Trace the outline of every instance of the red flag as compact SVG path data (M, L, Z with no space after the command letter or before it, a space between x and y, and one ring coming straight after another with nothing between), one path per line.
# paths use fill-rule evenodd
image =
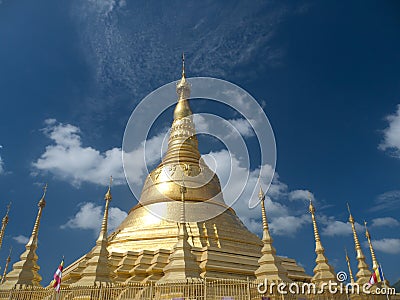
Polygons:
M371 276L369 281L369 285L371 286L379 282L384 281L384 278L382 270L380 264L376 270L375 269Z
M53 286L57 292L59 292L61 285L62 274L64 262L64 259L63 259L60 264L54 275Z

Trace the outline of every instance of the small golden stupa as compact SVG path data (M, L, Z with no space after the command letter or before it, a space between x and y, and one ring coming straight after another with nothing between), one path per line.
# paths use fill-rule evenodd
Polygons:
M315 262L317 263L314 269L314 275L311 280L311 282L316 284L317 286L321 286L322 284L330 281L333 282L337 282L336 278L336 274L334 271L333 267L329 264L328 260L325 255L325 250L322 245L315 216L315 208L312 202L312 198L310 194L309 199L310 197L309 211L311 215L314 232L314 236L316 244L315 247L315 251L317 255Z
M358 266L357 264L358 271L356 274L357 279L356 282L360 284L364 284L368 282L370 278L371 274L369 267L366 262L366 259L363 252L360 244L355 226L355 221L351 213L349 204L347 204L349 215L349 221L351 224L353 235L355 245L356 257L356 258L358 262Z

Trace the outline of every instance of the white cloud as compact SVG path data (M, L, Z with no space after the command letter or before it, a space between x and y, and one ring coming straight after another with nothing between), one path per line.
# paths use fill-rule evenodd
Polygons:
M87 182L103 185L107 182L110 175L112 175L114 180L114 184L118 185L126 183L123 167L122 158L122 149L116 147L106 151L102 152L90 146L87 147L83 146L80 129L74 125L59 123L54 119L47 119L44 123L48 126L42 131L54 142L45 148L44 152L37 161L33 163L33 167L40 172L48 172L54 175L58 179L70 182L73 186L78 186L82 183ZM130 152L125 154L125 168L129 173L130 182L141 187L145 177L149 173L147 167L160 160L166 149L167 143L162 144L168 131L165 128L161 133L140 144L137 148Z
M209 132L210 123L208 122L207 121L204 115L200 114L194 114L193 117L193 121L195 124L196 132L202 133L206 133Z
M340 236L351 235L352 233L352 227L350 223L348 222L346 223L341 221L335 220L331 217L329 218L324 219L326 220L322 220L322 222L325 226L322 230L322 234L328 236ZM355 223L356 231L358 232L362 232L364 227L360 224L359 223Z
M382 194L377 197L374 204L371 208L370 211L392 211L397 209L400 208L400 190L392 190L394 191L389 191Z
M274 219L273 220L269 226L273 233L277 235L287 235L292 236L301 228L306 224L311 223L311 218L309 214L304 214L300 216L294 216L290 215L286 216L278 217Z
M200 133L204 133L219 138L223 141L230 139L234 140L240 137L251 137L255 135L254 131L253 126L256 122L251 123L251 122L244 118L228 119L227 120L219 116L205 113L203 114L194 114L193 120L196 128L196 132Z
M309 201L309 200L311 196L311 200L315 201L314 196L310 191L306 190L294 190L289 193L289 200L293 201L296 200Z
M102 153L98 150L91 147L83 147L79 128L70 124L57 123L55 119L49 119L45 121L47 126L44 130L45 134L53 141L53 144L47 146L44 152L41 156L33 165L36 170L44 172L49 172L59 179L65 180L78 187L83 182L89 182L97 184L105 184L111 174L113 176L115 184L123 184L125 181L121 160L121 148L113 148Z
M160 161L163 155L167 149L168 143L168 139L167 137L168 131L166 127L165 129L161 130L159 134L143 142L136 148L132 151L128 153L124 153L124 166L128 181L141 191L144 180L147 175L152 169L151 169L154 164Z
M379 240L372 240L372 243L374 247L374 249L385 253L392 254L400 254L400 239L386 238Z
M352 229L350 223L345 223L341 221L334 220L330 222L329 222L326 227L323 228L322 233L323 234L329 236L337 236L348 235L352 233Z
M379 146L379 149L384 150L389 150L394 157L400 158L400 104L398 105L397 106L397 111L392 115L387 116L386 119L387 120L389 124L387 128L383 131L383 140Z
M78 212L63 225L60 225L62 229L70 228L75 229L86 229L93 230L97 234L100 230L102 220L104 212L104 206L97 205L91 202L80 204L80 208ZM109 210L108 228L110 232L114 230L126 217L127 213L123 211L116 207L111 207Z
M27 244L29 240L29 238L23 235L19 235L15 237L12 238L18 243L21 244Z
M394 218L390 217L384 217L380 218L376 218L372 220L372 222L371 226L376 227L382 227L380 226L387 227L395 227L400 225L400 222Z
M254 136L254 132L251 125L250 124L246 119L242 118L237 118L239 119L232 119L228 120L232 125L233 127L237 129L240 134L244 137L249 137Z
M124 211L116 207L111 207L109 211L109 215L108 228L110 232L114 231L122 222L127 216L128 214Z

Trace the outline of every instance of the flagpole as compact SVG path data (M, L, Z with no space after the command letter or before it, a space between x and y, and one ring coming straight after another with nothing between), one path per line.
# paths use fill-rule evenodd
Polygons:
M382 272L383 281L386 292L386 296L387 300L391 300L389 298L388 289L387 287L385 278L382 266L381 265L380 263L379 266Z

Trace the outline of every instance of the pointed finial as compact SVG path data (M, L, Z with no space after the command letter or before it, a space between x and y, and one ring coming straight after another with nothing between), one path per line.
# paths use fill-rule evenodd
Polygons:
M14 247L10 246L8 258L11 258L11 256L13 248Z
M9 221L9 216L8 216L10 209L11 202L10 202L7 207L7 211L5 216L3 218L1 223L0 236L0 249L1 249L5 232L6 227Z
M184 53L182 56L182 77L177 83L176 90L178 97L178 103L174 111L174 120L183 118L188 117L192 115L192 112L188 103L186 100L190 99L190 83L186 80L185 73L185 62Z
M258 193L258 199L260 199L260 201L264 200L265 198L264 191L262 190L261 181L261 176L259 176L258 179L258 183L260 186L260 191Z
M3 225L4 223L7 224L9 220L9 219L8 215L10 210L11 204L11 200L7 206L6 214L3 219L2 221ZM3 234L5 233L3 232L2 232ZM2 235L1 238L2 240ZM1 246L1 241L0 244ZM1 232L0 234L1 236Z
M105 241L107 240L107 226L109 209L109 205L112 198L111 191L112 180L112 176L110 176L110 181L109 186L104 198L106 202L105 204L104 213L102 221L101 229L96 244L100 244Z
M9 253L7 260L10 260L11 258L11 256L13 248L14 247L10 246Z
M269 230L267 218L265 206L265 195L262 189L261 181L259 177L259 182L260 188L258 196L261 203L262 224L263 226L263 236L262 240L265 242L271 242L272 244L272 240L269 233Z
M47 182L43 188L43 192L44 190L42 198L46 198L45 197L47 191L48 185Z
M370 240L370 234L367 227L367 223L364 219L364 223L365 231L366 231L365 234L367 239Z
M312 201L312 197L310 192L308 192L309 201L310 201L309 207L309 211L312 215L313 214L315 213L315 209L313 204Z
M262 187L260 183L260 188L258 196L260 201L264 200L265 199L265 195L262 189Z
M347 206L349 214L349 221L350 223L354 223L354 219L351 213L350 207L348 202L347 201Z
M183 51L182 54L182 77L185 77L185 55Z
M113 177L111 175L110 177L110 181L109 186L104 198L107 201L111 201L112 199L111 190L111 186L113 181Z
M45 201L45 197L47 192L48 184L46 183L43 188L43 193L42 197L39 202L38 205L40 207L45 207L46 203Z
M12 202L11 203L11 200L7 206L7 210L6 215L8 215L9 214Z

